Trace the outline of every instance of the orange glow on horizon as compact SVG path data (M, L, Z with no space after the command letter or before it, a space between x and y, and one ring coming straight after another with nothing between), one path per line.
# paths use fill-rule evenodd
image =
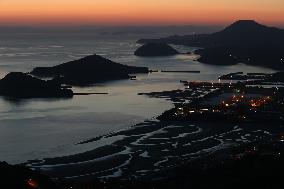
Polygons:
M227 24L240 19L253 19L263 23L274 25L284 25L284 0L249 0L251 1L243 0L228 1L226 0L201 0L197 1L191 0L144 0L139 2L131 0L107 0L103 1L99 0L51 0L47 1L29 0L0 0L0 25L81 25L89 24L110 25L146 25L161 24L159 25L170 24L180 25L187 24Z

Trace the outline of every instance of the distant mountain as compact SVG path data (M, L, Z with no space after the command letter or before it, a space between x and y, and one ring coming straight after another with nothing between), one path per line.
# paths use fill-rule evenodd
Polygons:
M172 44L202 47L203 49L197 51L197 53L201 55L199 61L212 64L232 64L240 62L255 65L270 67L277 69L284 69L284 30L278 28L262 25L252 20L241 20L232 24L221 31L212 34L177 36L171 36L166 38L154 39L140 39L137 43L168 43Z
M144 67L139 67L123 65L112 61L102 57L98 55L92 55L80 59L61 64L56 66L50 67L38 67L32 70L30 74L40 77L50 77L59 76L63 77L63 83L67 84L76 85L87 85L103 81L121 79L126 79L130 78L129 74L142 73L147 73L149 72L148 68Z
M247 45L251 46L260 45L283 45L284 41L284 30L272 27L268 27L257 23L257 22L250 20L242 20L234 23L221 31L208 36L209 37L205 39L201 42L206 46L210 46L237 45Z
M147 57L162 56L167 56L176 55L180 53L172 47L167 44L163 43L147 43L149 44L145 44L137 49L134 54L137 56Z
M252 20L240 20L227 27L221 31L211 34L207 34L191 35L181 36L177 35L164 38L156 39L141 39L136 42L141 44L148 43L167 43L181 45L185 45L207 47L218 46L231 45L229 46L236 45L253 45L253 46L261 44L262 45L283 45L284 41L284 30L273 27L269 27L259 24Z

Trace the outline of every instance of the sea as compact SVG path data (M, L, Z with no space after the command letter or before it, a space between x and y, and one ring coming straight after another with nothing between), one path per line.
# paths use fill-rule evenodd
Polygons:
M172 102L166 99L150 98L137 93L156 92L185 88L179 81L181 80L216 81L219 75L235 72L260 72L271 73L276 71L266 68L249 66L241 63L236 65L224 66L209 65L198 62L195 55L182 54L168 57L142 58L134 56L134 52L140 45L135 42L141 37L159 37L151 34L114 35L90 33L51 33L47 32L33 33L0 33L0 77L3 78L8 72L28 72L39 66L52 66L84 57L88 55L97 54L119 63L134 66L146 66L153 70L177 70L200 71L200 73L167 73L157 72L137 75L137 80L119 80L96 84L92 86L82 88L78 87L72 89L77 92L95 92L108 94L81 96L75 96L70 99L28 99L22 100L0 97L0 161L5 161L11 164L17 164L40 159L65 156L87 152L92 150L96 147L92 144L82 145L76 145L86 140L127 129L137 124L153 120L160 114L174 106ZM173 46L184 53L197 49L197 47ZM111 143L104 139L105 144Z

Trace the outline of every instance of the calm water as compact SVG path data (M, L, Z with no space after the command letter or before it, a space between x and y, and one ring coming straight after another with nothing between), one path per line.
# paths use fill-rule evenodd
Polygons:
M154 117L173 106L169 101L138 96L137 93L144 92L170 90L184 87L179 82L179 80L215 80L221 74L238 71L251 72L273 72L273 70L240 64L233 66L212 66L193 61L194 57L187 55L179 55L170 57L148 58L135 57L133 53L138 46L135 42L140 36L118 38L111 36L83 35L69 34L64 36L50 34L16 35L0 34L0 74L1 78L11 71L20 71L27 72L37 66L51 66L96 53L119 63L138 66L146 66L152 69L175 70L200 70L201 74L154 73L138 75L137 81L123 80L110 82L87 88L74 88L75 91L86 92L108 92L108 95L75 96L71 99L62 99L54 100L38 99L17 101L0 97L0 161L6 161L10 163L19 163L28 160L73 154L93 149L91 145L80 146L74 145L78 142L114 131L126 128ZM175 47L185 53L193 48L182 47Z

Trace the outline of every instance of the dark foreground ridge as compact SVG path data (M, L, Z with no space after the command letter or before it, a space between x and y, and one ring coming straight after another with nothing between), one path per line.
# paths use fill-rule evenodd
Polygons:
M140 47L136 50L134 54L137 56L147 57L162 56L167 56L176 55L180 53L172 47L165 43L149 43Z
M149 72L148 68L144 67L139 67L123 65L104 58L98 55L91 55L78 60L76 60L51 67L38 67L32 70L30 74L41 77L53 77L59 75L63 77L63 83L67 84L76 85L87 85L99 82L111 80L122 79L128 79L132 77L128 74L143 73L147 73Z
M252 20L241 20L232 24L221 31L211 34L190 35L184 36L178 36L178 35L157 39L142 39L137 42L140 43L164 43L180 45L203 47L203 49L197 51L197 54L201 55L200 62L212 64L219 64L228 65L242 62L251 65L261 66L274 68L284 70L284 30L273 27L269 27L259 24Z
M0 162L0 166L1 184L1 188L25 189L35 189L39 188L44 189L56 189L58 188L48 177L41 174L39 172L33 171L25 167L21 166L13 166L8 164L4 162Z
M69 89L66 89L61 86L61 82L59 78L57 77L52 80L47 81L36 78L24 73L18 72L12 72L8 74L4 77L4 78L0 80L0 95L9 97L22 98L41 98L64 97L72 97L73 95L73 91Z

